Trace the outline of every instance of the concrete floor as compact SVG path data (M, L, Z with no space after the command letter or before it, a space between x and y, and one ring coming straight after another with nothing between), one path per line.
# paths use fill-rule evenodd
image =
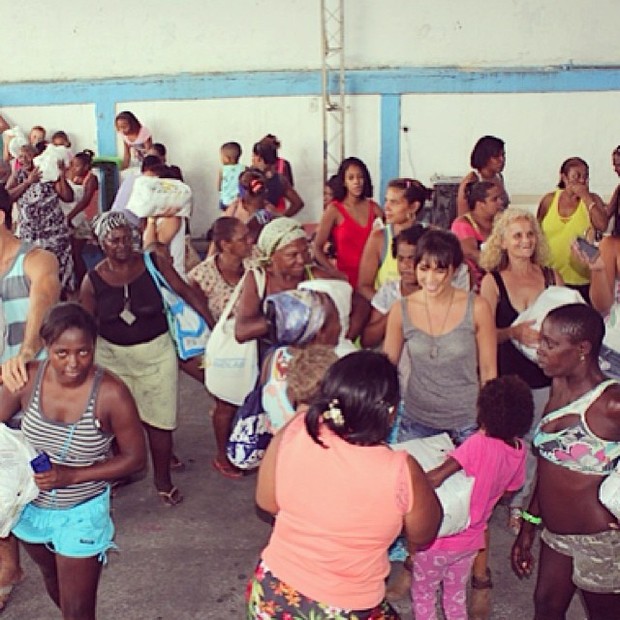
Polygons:
M160 504L148 476L119 490L114 501L114 516L120 553L110 553L108 566L103 570L98 601L98 619L103 620L232 620L244 618L244 593L248 578L269 535L270 525L258 515L253 502L255 476L251 475L239 481L225 479L212 469L213 441L208 413L212 402L199 384L184 376L181 380L181 405L180 426L175 435L176 451L187 464L187 470L175 476L175 482L185 495L185 502L172 509ZM503 526L506 511L500 507L496 511L492 524L491 564L494 581L492 618L517 620L531 618L533 581L519 581L511 572L508 559L512 537ZM1 620L47 620L61 617L44 592L41 578L35 566L24 556L25 581L16 589ZM579 601L575 599L567 620L583 620L585 616ZM410 604L405 600L397 606L404 620L411 618Z

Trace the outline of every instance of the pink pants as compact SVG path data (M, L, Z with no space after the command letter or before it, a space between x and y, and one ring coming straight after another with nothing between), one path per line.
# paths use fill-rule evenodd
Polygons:
M439 587L443 582L443 596L442 600L444 613L446 620L467 620L466 591L466 585L477 551L462 551L430 550L416 552L413 558L413 577L411 590L412 602L416 620L436 620L436 598Z

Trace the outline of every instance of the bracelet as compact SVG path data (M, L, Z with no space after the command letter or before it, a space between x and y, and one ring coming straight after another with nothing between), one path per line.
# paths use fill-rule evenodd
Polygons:
M539 525L542 523L542 519L540 516L536 516L531 514L525 510L521 510L521 516L523 520L528 522L534 525Z

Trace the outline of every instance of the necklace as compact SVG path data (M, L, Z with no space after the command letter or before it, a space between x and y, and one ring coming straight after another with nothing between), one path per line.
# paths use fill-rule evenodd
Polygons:
M436 337L433 333L431 319L427 301L426 291L424 297L424 302L429 328L429 333L432 343L429 355L431 359L436 359L439 353L439 348ZM453 287L449 303L440 329L438 335L439 337L444 330L450 310L452 306L455 292Z

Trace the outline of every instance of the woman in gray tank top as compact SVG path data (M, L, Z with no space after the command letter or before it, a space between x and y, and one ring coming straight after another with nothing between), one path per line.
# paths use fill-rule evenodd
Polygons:
M446 431L457 445L476 431L476 402L480 386L497 376L496 345L496 330L490 307L486 300L476 295L453 286L452 277L464 258L458 239L451 232L440 230L429 230L418 240L414 261L419 289L392 306L388 318L384 349L391 362L397 365L403 353L407 359L408 375L401 378L404 407L398 437L399 441L432 436ZM471 612L473 617L488 617L490 599L487 595L491 582L485 550L475 558L472 573L472 585ZM403 584L411 579L405 569Z
M496 332L490 307L486 300L452 286L452 276L462 261L463 255L457 238L450 232L439 230L430 230L421 237L416 248L415 261L416 273L420 289L392 306L388 320L384 349L393 364L398 362L404 349L409 361L409 372L402 384L405 408L399 437L401 441L448 432L457 445L476 429L476 401L480 385L496 376Z

